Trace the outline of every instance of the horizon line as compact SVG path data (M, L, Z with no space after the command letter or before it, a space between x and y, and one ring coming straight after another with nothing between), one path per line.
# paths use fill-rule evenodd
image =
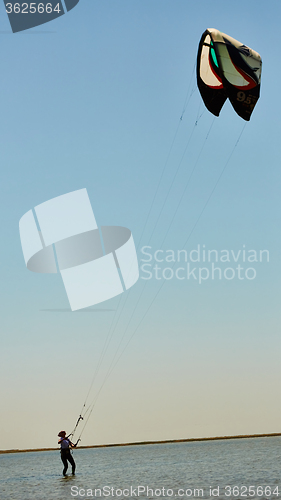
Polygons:
M281 433L268 433L264 434L241 435L229 436L207 437L195 438L175 439L171 440L149 441L144 441L125 443L121 443L103 444L95 445L79 446L77 449L104 448L105 447L131 446L143 445L160 444L167 444L189 442L211 441L214 440L240 439L268 437L280 437ZM0 454L19 453L31 452L52 451L59 451L59 448L49 448L27 449L20 449L0 450Z

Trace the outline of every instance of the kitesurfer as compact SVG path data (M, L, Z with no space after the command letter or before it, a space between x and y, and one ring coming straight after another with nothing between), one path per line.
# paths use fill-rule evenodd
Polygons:
M76 464L70 451L70 448L75 447L76 447L77 443L73 444L67 436L66 438L66 432L64 431L60 431L58 435L59 439L58 444L60 444L61 450L61 459L64 465L63 474L65 477L68 467L68 463L69 461L72 467L72 475L76 474L75 473Z

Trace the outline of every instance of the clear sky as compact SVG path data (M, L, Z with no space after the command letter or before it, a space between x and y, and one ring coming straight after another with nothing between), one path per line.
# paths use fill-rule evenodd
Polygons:
M12 34L2 1L0 5L1 79L0 155L1 159L1 311L0 346L2 449L56 446L58 432L62 429L70 432L78 416L97 366L110 327L120 317L89 400L93 400L106 375L120 343L124 346L132 339L100 392L95 408L83 434L82 445L92 444L272 432L280 432L280 348L280 155L280 2L226 1L221 0L194 2L187 0L81 0L76 8L57 20L29 31ZM235 257L241 249L239 264L255 269L255 279L207 279L199 285L198 268L206 265L195 261L197 278L168 280L158 279L144 280L145 272L131 292L83 311L71 313L60 275L31 274L25 267L19 238L18 223L22 215L35 206L54 197L86 187L99 225L120 225L130 228L137 244L140 265L144 264L142 246L151 246L150 254L158 250L204 249L233 250ZM204 30L211 27L219 29L259 52L263 60L261 97L246 128L228 102L216 120L205 108L196 86L194 68L199 40ZM268 250L269 262L242 262L243 250ZM228 164L200 219L200 214L229 158ZM217 263L222 269L238 267L232 259L230 263ZM165 171L151 211L150 207L165 165ZM186 181L195 165L195 171L185 192ZM160 275L170 262L159 262ZM174 270L188 263L175 263Z

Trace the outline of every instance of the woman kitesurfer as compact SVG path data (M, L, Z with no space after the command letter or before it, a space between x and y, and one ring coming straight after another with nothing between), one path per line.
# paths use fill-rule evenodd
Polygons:
M64 465L63 474L65 476L66 476L66 472L68 468L68 463L69 461L72 467L72 475L76 474L75 473L76 464L70 451L70 448L75 447L76 447L77 443L73 444L66 436L66 432L64 431L60 431L58 435L59 439L58 444L60 444L61 450L61 459Z

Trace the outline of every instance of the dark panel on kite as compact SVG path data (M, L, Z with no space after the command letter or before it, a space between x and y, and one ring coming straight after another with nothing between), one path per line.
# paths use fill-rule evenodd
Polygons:
M4 2L13 33L15 33L41 25L53 20L65 14L64 8L61 0L34 0L30 3L21 3L17 0L4 0ZM68 12L78 4L79 0L64 0L65 6Z
M79 0L65 0L65 2L66 8L68 12L72 9L78 4Z
M214 115L218 116L225 101L228 97L238 115L245 120L249 121L252 112L259 97L260 91L261 68L262 64L261 58L258 53L229 36L222 33L215 29L208 29L203 34L199 45L197 61L197 79L199 90L206 106Z
M18 0L4 0L4 2L13 33L16 33L25 30L30 29L53 20L65 14L61 0L34 0L30 3L19 3Z
M223 87L221 72L219 68L214 46L208 30L206 30L202 36L200 41L197 58L197 82L200 93L205 104L208 110L216 116L219 116L220 111L227 97L227 95Z

